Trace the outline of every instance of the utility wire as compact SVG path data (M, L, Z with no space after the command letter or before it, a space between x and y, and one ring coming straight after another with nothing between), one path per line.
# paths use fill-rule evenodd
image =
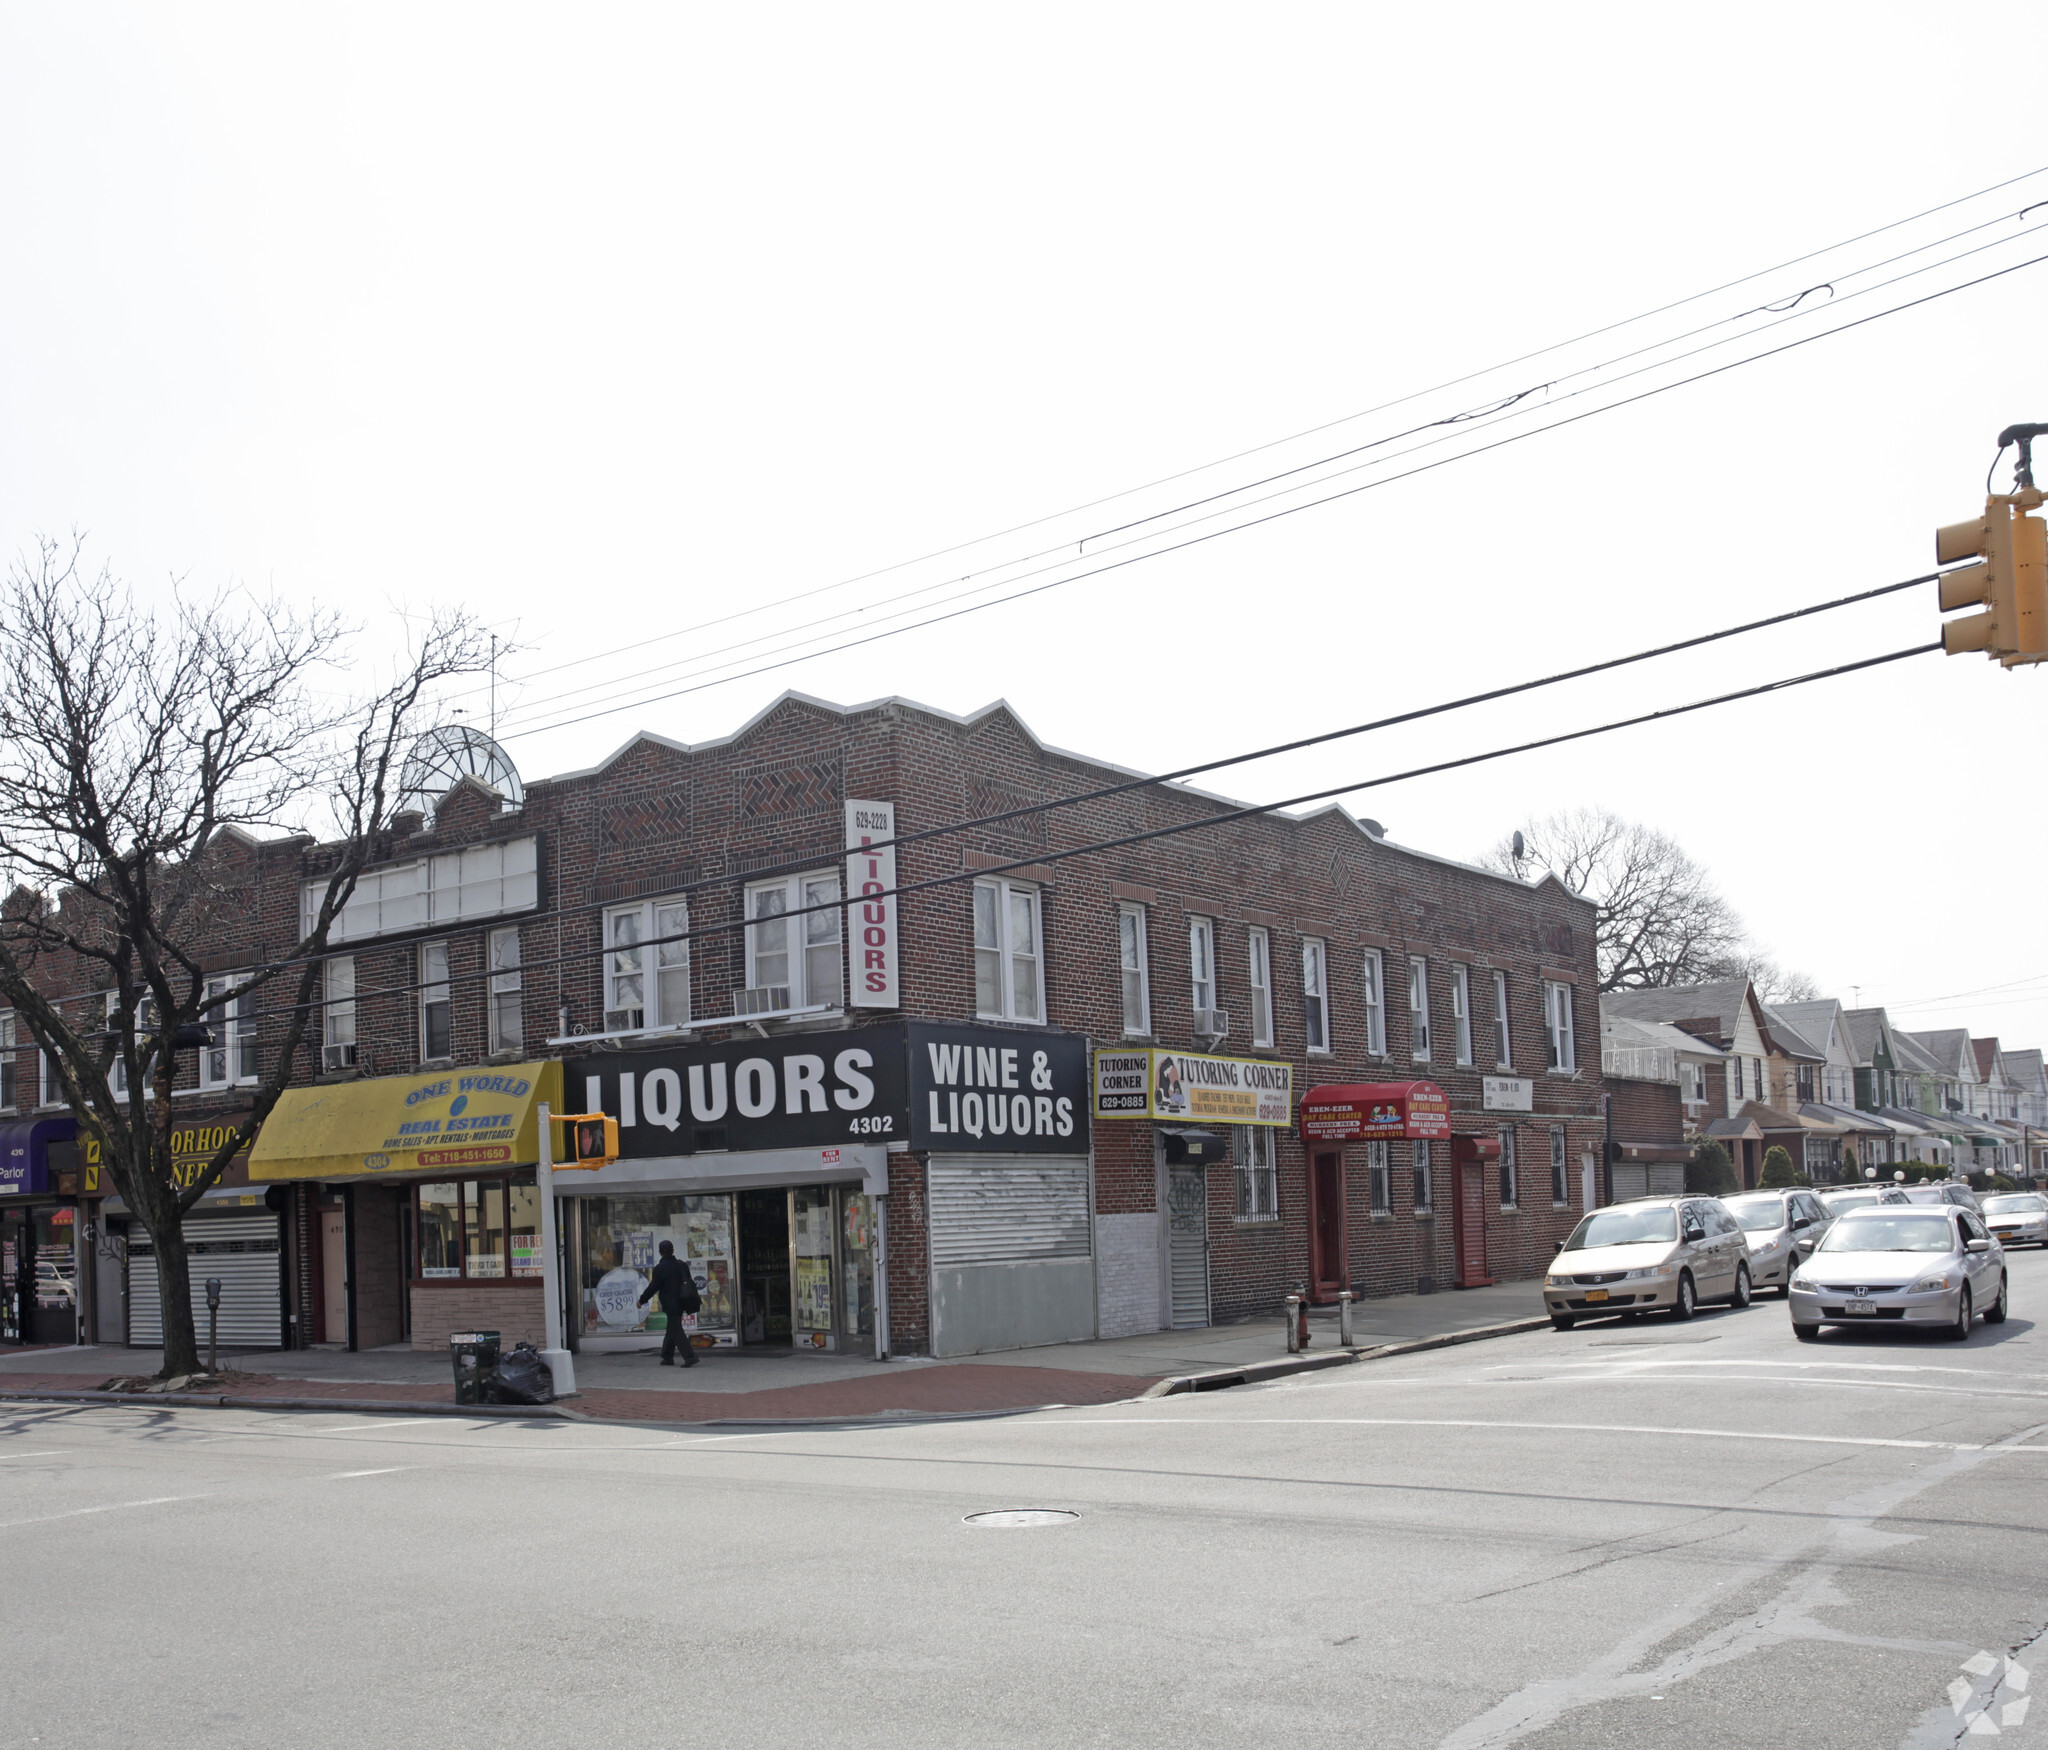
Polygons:
M1689 702L1259 804L1244 805L1203 818L1060 849L1044 850L997 865L901 883L883 892L790 908L776 916L778 921L921 893L1135 845L1207 830L1241 820L1638 727L1875 668L1945 649L1936 641L1747 687ZM479 970L355 991L355 1001L489 979L492 969L483 965ZM743 917L641 939L634 949L736 934L762 921ZM521 964L521 973L602 959L608 949L583 949ZM258 1009L258 1017L329 1007L325 1000ZM745 1025L745 1017L718 1017L707 1025Z
M746 670L618 705L609 706L509 734L508 740L571 727L785 668L820 656L844 652L1093 578L1370 491L1679 389L1982 285L2048 260L2048 256L2037 256L1862 317L1678 379L1449 456L1432 459L1396 473L1142 553L1129 556L988 601L934 615L914 624L849 639L827 649L781 659Z
M1271 450L1516 366L1655 317L1900 228L2047 173L2043 166L1745 275L1438 384L1166 476L891 565L667 633L554 665L550 674L646 647L650 643L680 636L844 588L1050 523Z

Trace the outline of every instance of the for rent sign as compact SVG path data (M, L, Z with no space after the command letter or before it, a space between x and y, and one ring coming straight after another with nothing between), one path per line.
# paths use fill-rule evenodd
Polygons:
M1095 1061L1095 1114L1098 1119L1143 1118L1284 1127L1291 1122L1292 1068L1287 1063L1153 1049L1133 1051L1098 1050Z

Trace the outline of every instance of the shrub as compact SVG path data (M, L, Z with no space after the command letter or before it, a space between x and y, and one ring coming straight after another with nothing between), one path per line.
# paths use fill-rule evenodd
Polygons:
M1729 1194L1739 1189L1735 1173L1726 1150L1718 1142L1710 1141L1699 1146L1685 1172L1685 1189L1690 1192L1716 1196Z
M2015 1191L2019 1189L2017 1182L2006 1175L1999 1173L1992 1173L1988 1180L1988 1189L1992 1191Z
M1803 1186L1812 1183L1806 1175L1795 1168L1788 1150L1781 1145L1773 1145L1765 1153L1760 1181L1761 1186L1771 1188Z

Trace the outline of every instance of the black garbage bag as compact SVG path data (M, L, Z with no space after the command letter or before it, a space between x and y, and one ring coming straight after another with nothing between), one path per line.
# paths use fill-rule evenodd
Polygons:
M555 1401L551 1370L531 1343L521 1342L500 1359L496 1372L486 1384L493 1401L506 1404L546 1405Z

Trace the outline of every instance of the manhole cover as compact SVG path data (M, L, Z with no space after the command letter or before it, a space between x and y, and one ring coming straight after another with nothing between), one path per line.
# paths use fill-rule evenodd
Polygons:
M1014 1528L1061 1525L1078 1520L1079 1514L1070 1511L1046 1509L1016 1509L988 1511L967 1515L964 1522L978 1527L999 1528Z

